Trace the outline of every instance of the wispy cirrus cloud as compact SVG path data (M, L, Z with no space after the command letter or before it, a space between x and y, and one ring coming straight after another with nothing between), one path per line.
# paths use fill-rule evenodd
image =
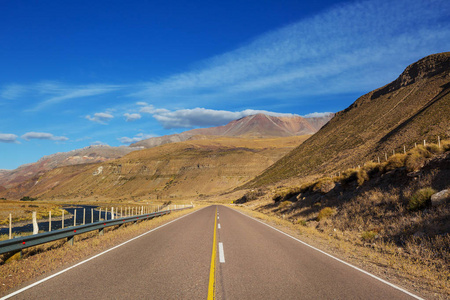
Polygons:
M98 84L80 85L71 85L50 81L45 81L29 85L17 84L12 84L4 86L0 91L0 97L11 100L23 97L32 97L36 98L38 103L34 107L29 109L31 111L38 111L43 109L46 107L69 100L74 99L96 96L117 91L125 87L122 85Z
M189 98L197 104L217 100L240 101L244 100L248 103L263 98L280 99L297 97L303 101L311 101L307 96L315 95L347 93L365 91L378 87L395 78L404 67L424 56L437 52L448 51L447 42L450 38L450 24L447 20L450 13L450 7L445 0L421 1L389 0L354 2L337 6L319 15L262 35L243 47L205 61L197 69L177 74L158 81L149 82L143 90L136 92L132 95L144 98L165 99L180 103Z
M17 143L19 142L17 140L18 136L14 134L8 134L0 133L0 142L3 143Z
M40 132L28 132L21 136L21 138L26 140L28 141L32 139L46 140L59 141L65 141L69 140L67 137L63 136L54 136L54 135L50 133Z
M96 122L102 124L108 124L106 123L115 117L110 113L108 112L101 112L99 113L94 113L94 115L93 116L89 115L88 114L85 118L91 121Z

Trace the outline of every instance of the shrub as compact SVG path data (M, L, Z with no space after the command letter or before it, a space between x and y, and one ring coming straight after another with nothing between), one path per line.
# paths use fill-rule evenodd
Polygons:
M419 170L424 164L426 159L425 157L421 155L419 151L415 151L413 150L408 153L408 154L405 161L405 165L408 172L411 172Z
M376 231L370 230L371 231L366 231L361 234L361 236L362 240L367 242L375 240L378 234Z
M318 191L325 194L326 193L327 193L332 189L334 188L335 184L334 180L328 177L324 177L316 181L313 186L312 189L313 192L317 192Z
M25 196L21 198L20 201L33 201L37 200L37 198L33 198L28 196Z
M364 170L369 177L372 177L378 173L383 170L383 165L370 161L371 162L366 162L362 169Z
M289 189L289 190L276 193L273 197L273 199L275 202L279 202L283 200L287 200L299 194L301 190L301 188L300 188L297 187Z
M307 222L303 219L299 219L295 222L298 224L303 226L307 226Z
M437 144L429 144L425 147L430 153L434 154L438 154L442 152L442 151Z
M389 157L389 158L385 166L384 165L384 170L387 171L393 170L397 168L401 168L401 167L405 166L406 155L404 154L396 154Z
M279 206L280 209L285 209L293 203L289 201L284 201L280 203Z
M266 195L265 194L264 190L260 189L256 189L258 190L252 190L248 192L243 196L234 202L236 203L240 203L240 204L255 200L262 196Z
M431 202L431 196L437 191L429 187L428 188L424 188L419 190L413 194L409 200L408 205L408 209L411 210L417 210L422 209L429 205Z
M326 219L333 215L334 215L335 211L333 208L329 207L326 207L319 211L318 217L317 215L317 220L320 221L324 219Z
M345 171L344 171L341 176L341 183L345 185L346 184L348 184L356 180L357 178L357 176L358 170L354 169L349 169Z
M445 151L450 151L450 141L448 140L444 141L441 141L441 146L444 152Z

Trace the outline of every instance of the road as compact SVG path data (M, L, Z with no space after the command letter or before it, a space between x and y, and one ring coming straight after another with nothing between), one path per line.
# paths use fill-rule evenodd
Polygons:
M210 206L183 217L126 244L88 261L24 291L12 297L12 299L190 299L207 299L210 274L214 235L216 235L216 253L214 257L215 267L212 273L215 287L215 299L414 299L410 295L303 244L296 240L234 210L224 206Z

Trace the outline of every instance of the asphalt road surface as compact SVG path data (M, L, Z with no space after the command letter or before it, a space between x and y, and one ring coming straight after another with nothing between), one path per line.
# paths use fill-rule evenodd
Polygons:
M128 243L23 291L12 297L12 299L207 299L210 280L211 258L215 263L213 275L215 299L415 299L406 293L305 245L300 242L232 209L222 206L210 206L181 218ZM213 244L215 234L217 251L213 257Z

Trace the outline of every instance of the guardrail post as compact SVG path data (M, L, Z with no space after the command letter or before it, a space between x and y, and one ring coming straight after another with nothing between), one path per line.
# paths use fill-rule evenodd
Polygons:
M49 232L51 232L51 211L49 211Z
M74 236L69 236L71 237L67 237L67 241L69 244L69 245L73 246L74 242Z
M74 226L76 226L76 209L74 209Z
M114 218L114 207L112 207L111 210L111 220L115 219Z
M95 209L91 208L91 223L94 223L94 210Z
M35 210L32 214L33 230L33 234L37 234L39 230L37 220L36 212Z
M65 216L64 218L65 214L65 212L66 211L62 210L62 229L64 229L64 222Z
M85 225L85 208L83 208L83 225Z
M123 217L122 211L123 213L123 207L121 207L120 210L120 217Z
M10 212L9 217L9 239L13 238L12 237L12 215Z
M105 220L107 220L108 207L107 209L106 207L105 212Z

